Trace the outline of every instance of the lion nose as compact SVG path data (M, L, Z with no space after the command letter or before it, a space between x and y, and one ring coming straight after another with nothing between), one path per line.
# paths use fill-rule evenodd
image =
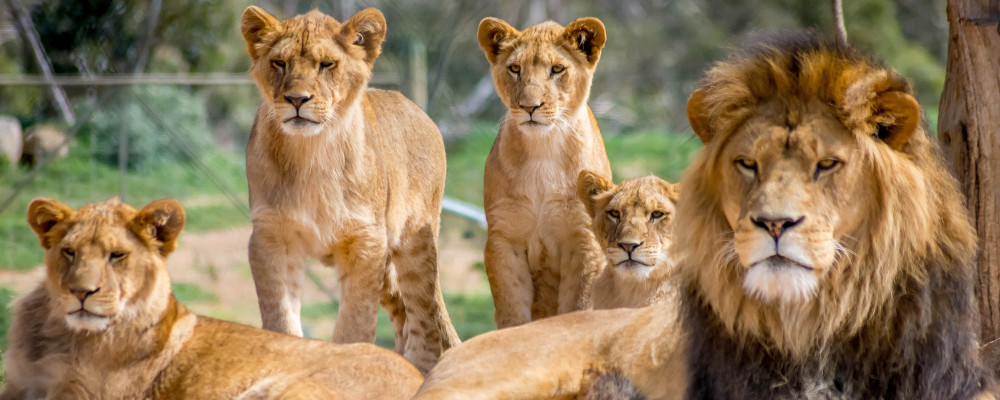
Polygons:
M641 246L644 242L637 243L631 242L619 242L618 245L621 248L629 254L630 254L637 248Z
M540 104L533 105L527 104L529 105L523 104L519 104L519 106L531 115L536 110L541 107L544 103L538 103Z
M314 97L311 95L287 95L283 97L297 109Z
M782 218L751 217L751 221L756 225L764 229L776 240L787 230L799 224L804 218L805 217L791 218L786 217Z
M76 287L69 290L76 298L82 302L86 300L90 296L100 291L100 287L91 288L85 287Z

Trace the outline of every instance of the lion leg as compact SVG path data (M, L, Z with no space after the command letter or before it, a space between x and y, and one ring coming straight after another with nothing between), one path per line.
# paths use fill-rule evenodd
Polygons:
M607 258L599 251L593 236L589 231L579 233L580 239L577 245L571 247L568 253L561 258L560 272L561 278L559 289L559 306L558 313L562 314L574 311L593 308L592 294L593 290L593 283L603 270Z
M495 321L498 328L502 328L520 325L531 321L531 310L534 297L534 287L525 252L518 252L511 243L497 234L491 232L487 238L484 261L485 269L489 282L495 308Z
M387 267L383 284L381 304L383 308L387 311L394 328L395 338L395 351L401 355L404 351L407 339L405 332L403 328L406 319L405 306L402 298L396 275L396 266L390 262Z
M406 322L404 326L406 341L403 356L425 374L435 365L442 352L459 342L444 305L438 277L436 234L431 225L427 225L410 237L403 240L404 247L394 254L401 284L400 289L406 308Z
M536 270L533 276L534 288L534 300L531 306L531 316L532 320L537 320L559 314L560 289L565 279L561 275L558 265L552 266L551 264L553 260L547 259L541 268Z
M340 309L334 330L333 341L339 343L374 342L377 325L377 313L382 294L387 265L387 245L384 233L376 229L370 229L353 237L345 238L335 253L335 260L339 272L338 277L341 287L341 296Z
M300 293L304 283L304 256L277 234L255 227L251 236L249 246L249 260L255 286L264 329L297 336L303 336L300 317L301 301Z

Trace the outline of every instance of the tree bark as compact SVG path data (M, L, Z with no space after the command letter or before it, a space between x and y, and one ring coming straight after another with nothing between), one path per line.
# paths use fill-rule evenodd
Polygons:
M978 272L976 288L981 320L981 344L1000 338L1000 32L997 25L1000 20L1000 0L949 0L947 7L949 30L947 73L941 100L938 127L940 141L950 165L966 197L968 210L979 237L979 250L975 259Z

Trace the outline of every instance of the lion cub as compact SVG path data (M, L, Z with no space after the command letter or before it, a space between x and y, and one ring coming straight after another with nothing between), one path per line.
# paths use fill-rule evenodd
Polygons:
M581 170L588 169L612 176L600 131L586 102L594 73L606 36L603 24L596 18L579 18L564 28L551 21L518 31L502 20L487 17L479 25L478 38L489 62L497 93L508 109L485 166L484 203L488 226L488 236L485 251L485 266L496 308L495 319L499 328L522 324L532 320L589 307L589 285L604 261L589 227L590 218L576 197L576 179Z
M52 199L37 199L29 205L28 220L46 251L47 279L15 305L9 339L11 344L5 356L6 384L0 398L99 399L143 398L156 399L313 398L409 398L422 383L422 374L399 355L370 344L341 345L294 337L192 314L174 299L164 260L175 248L186 217L179 203L171 199L155 201L139 211L116 200L85 206L76 211Z
M379 303L389 312L396 331L396 349L424 372L434 365L441 352L460 342L446 311L438 281L437 248L445 172L445 156L442 136L426 114L398 92L366 89L386 31L385 19L377 9L365 9L343 23L316 11L281 21L253 5L243 12L241 27L252 62L251 73L263 98L247 146L247 172L254 230L249 244L249 259L265 329L302 336L300 291L304 282L303 257L310 256L338 269L341 292L340 312L332 339L337 343L374 342Z
M679 195L679 185L670 183L651 175L627 180L616 186L608 179L594 172L585 170L580 173L577 184L580 200L593 218L593 230L603 247L608 263L594 283L591 298L595 309L627 307L642 307L665 300L673 293L667 278L675 266L668 252L672 236L672 220Z

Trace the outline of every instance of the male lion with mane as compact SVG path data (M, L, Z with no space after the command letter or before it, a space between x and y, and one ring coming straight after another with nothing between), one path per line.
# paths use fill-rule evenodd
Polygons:
M173 297L165 259L175 248L186 217L183 209L174 199L157 200L138 211L116 200L93 204L74 210L52 199L37 199L29 205L28 220L45 250L46 280L15 305L5 361L6 382L0 399L332 399L408 399L423 381L420 372L399 355L370 344L341 345L294 337L192 314Z
M840 44L805 33L765 37L712 68L687 103L690 123L706 146L686 172L675 227L686 233L675 238L690 381L688 399L953 399L992 398L993 379L978 360L971 259L977 246L963 202L937 148L920 121L922 112L907 82L894 71Z
M372 342L375 337L379 302L388 311L395 329L396 349L424 372L434 365L441 352L460 342L446 311L438 279L437 249L445 171L445 156L442 136L426 114L398 92L366 89L386 32L385 17L376 9L361 10L343 24L317 10L281 22L258 7L250 6L243 14L241 26L253 64L251 70L262 97L247 149L247 172L253 227L248 256L255 283L264 329L302 336L300 292L304 282L304 256L311 256L337 269L341 293L340 310L332 340L337 343Z
M486 18L479 23L478 40L489 62L497 93L508 109L486 162L484 180L484 206L489 229L484 255L485 268L495 304L495 320L498 328L520 325L529 321L589 307L589 286L604 264L595 239L588 228L590 219L577 197L576 180L580 170L589 169L610 177L611 171L600 131L587 104L592 78L607 36L603 25L597 18L579 18L565 27L550 21L519 31L500 19Z

